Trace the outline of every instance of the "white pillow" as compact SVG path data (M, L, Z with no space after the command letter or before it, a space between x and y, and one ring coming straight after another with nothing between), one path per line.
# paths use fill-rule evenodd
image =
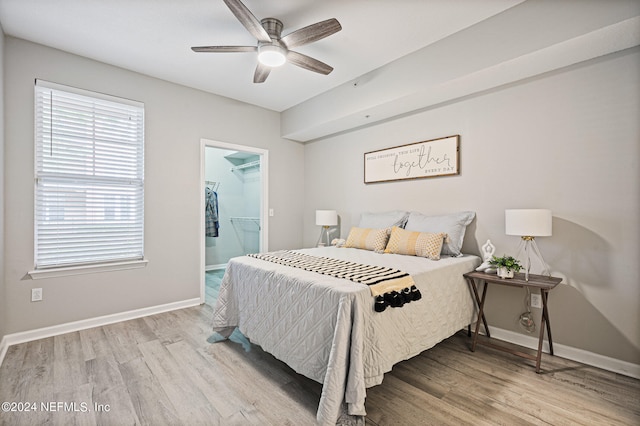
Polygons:
M405 229L411 231L438 233L442 232L448 235L442 247L442 255L458 256L462 255L461 250L464 238L466 227L471 223L475 216L475 212L466 211L452 214L437 216L427 216L417 212L411 212L408 217Z
M368 212L362 213L358 228L372 228L374 229L389 228L395 226L400 227L404 227L409 214L407 211L403 211L395 210L397 211L392 211L376 213Z

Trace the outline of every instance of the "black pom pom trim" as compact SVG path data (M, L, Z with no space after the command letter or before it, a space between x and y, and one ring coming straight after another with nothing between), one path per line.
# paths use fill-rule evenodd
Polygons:
M414 284L411 288L411 292L413 296L413 300L415 300L416 301L421 299L422 297L421 293L420 292L416 287Z
M387 304L382 295L380 295L376 297L374 308L375 312L382 312L386 309L387 305Z
M382 312L389 306L395 308L400 307L413 301L421 300L422 296L419 290L414 285L409 288L402 289L401 291L393 291L380 295L376 296L375 300L374 309L377 312Z

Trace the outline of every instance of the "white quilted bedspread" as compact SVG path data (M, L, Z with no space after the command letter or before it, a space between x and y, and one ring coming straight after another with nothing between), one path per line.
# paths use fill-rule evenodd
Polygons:
M480 264L479 257L467 255L457 258L443 258L437 261L411 256L380 254L360 249L327 247L299 250L304 253L348 260L364 264L392 267L410 273L422 294L422 299L398 308L389 307L379 314L373 310L374 299L365 285L244 256L232 259L228 264L221 286L213 317L213 329L226 336L236 327L251 341L287 364L296 372L324 384L317 414L318 424L335 426L343 400L348 404L348 412L352 415L365 415L366 388L379 384L395 363L408 359L429 348L473 322L474 305L470 291L462 275Z

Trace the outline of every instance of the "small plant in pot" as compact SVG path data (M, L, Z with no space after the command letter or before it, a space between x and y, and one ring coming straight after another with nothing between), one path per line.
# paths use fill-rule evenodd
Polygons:
M518 260L511 256L504 255L500 257L493 256L489 263L493 267L497 269L497 275L503 278L513 278L515 272L519 272L522 266Z

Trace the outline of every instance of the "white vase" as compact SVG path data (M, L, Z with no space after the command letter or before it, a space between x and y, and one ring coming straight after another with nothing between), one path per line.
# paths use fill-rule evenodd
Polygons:
M505 267L499 267L497 270L497 275L502 278L513 278L514 276L514 271Z

